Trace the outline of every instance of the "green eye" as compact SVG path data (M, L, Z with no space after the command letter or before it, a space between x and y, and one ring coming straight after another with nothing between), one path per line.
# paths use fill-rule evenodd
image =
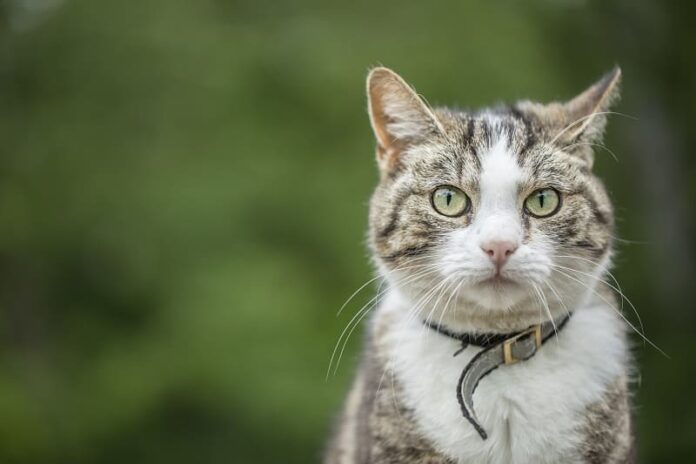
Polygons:
M469 204L469 199L465 193L455 187L449 186L441 186L434 190L432 194L431 200L433 208L440 214L451 217L461 216L468 208Z
M533 216L541 218L550 216L556 213L560 206L560 194L555 189L549 188L545 188L534 191L525 201L525 208L527 212Z

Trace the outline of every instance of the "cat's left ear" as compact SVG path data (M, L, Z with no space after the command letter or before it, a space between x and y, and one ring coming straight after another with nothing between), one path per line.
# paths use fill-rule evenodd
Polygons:
M565 143L571 144L577 142L600 143L603 137L606 125L607 115L611 107L619 99L619 85L621 77L621 70L617 65L613 70L606 74L599 80L579 95L563 105L564 117L566 125L557 136Z
M564 103L553 103L544 105L528 102L520 103L519 108L536 116L545 130L549 142L562 147L568 152L576 155L582 159L591 167L593 163L593 146L602 142L608 115L612 106L619 99L619 85L621 77L621 69L617 66L580 94L569 101Z

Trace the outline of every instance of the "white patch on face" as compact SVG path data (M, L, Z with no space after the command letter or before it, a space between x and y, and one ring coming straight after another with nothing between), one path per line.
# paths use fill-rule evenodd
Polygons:
M542 238L524 244L524 227L522 223L522 201L519 197L519 187L525 179L525 173L518 164L514 154L507 145L507 138L504 133L482 157L479 198L478 205L474 205L474 219L468 227L451 232L442 253L440 261L444 276L456 275L468 287L466 292L467 298L482 306L493 309L502 309L512 306L530 295L529 280L539 283L550 274L549 244ZM514 250L499 270L485 250L492 243L508 243Z
M482 230L482 239L506 239L520 241L522 232L519 222L519 212L517 206L517 197L518 187L524 176L513 155L508 148L506 139L502 136L482 160L480 183L480 205L475 221ZM498 225L507 226L512 229L503 228L496 230Z
M516 250L522 242L523 232L517 198L518 187L523 179L523 173L510 151L505 137L501 136L497 142L482 160L480 183L480 204L472 225L475 236L474 242L478 249L476 254L481 260L481 264L495 273L495 266L485 251L486 245L492 243L501 242L510 243ZM501 270L501 275L505 269L505 265Z

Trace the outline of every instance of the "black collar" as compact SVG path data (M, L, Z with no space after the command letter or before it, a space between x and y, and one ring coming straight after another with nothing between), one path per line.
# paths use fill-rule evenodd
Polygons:
M455 333L441 326L423 322L429 328L443 335L461 342L463 346L454 353L455 357L470 345L474 345L483 348L470 361L464 368L458 382L456 394L463 415L472 425L483 440L487 439L488 435L477 418L473 406L473 395L481 379L499 367L514 364L520 361L525 361L533 357L546 341L559 332L566 324L570 318L570 314L558 320L550 320L518 332L505 334L481 334Z
M513 337L521 332L507 333L478 333L474 334L470 333L456 333L443 326L428 322L423 322L427 327L441 334L453 339L460 341L462 344L462 349L466 348L469 345L471 345L483 348L488 348L499 344L511 337Z

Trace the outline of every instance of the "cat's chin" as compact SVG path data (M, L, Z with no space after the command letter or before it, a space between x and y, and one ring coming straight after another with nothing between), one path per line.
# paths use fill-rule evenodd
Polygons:
M466 293L467 299L486 310L494 311L499 310L506 311L516 306L528 298L529 294L529 290L523 285L513 280L498 276L483 280L473 285Z

